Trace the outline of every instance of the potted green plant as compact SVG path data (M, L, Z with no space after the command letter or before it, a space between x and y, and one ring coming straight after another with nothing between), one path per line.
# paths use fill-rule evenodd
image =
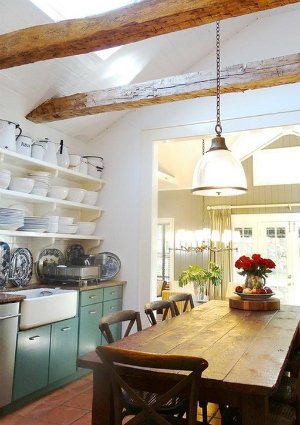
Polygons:
M221 283L223 275L223 271L217 264L213 262L208 262L208 267L206 270L204 267L197 265L190 265L187 270L183 270L180 275L178 281L180 288L190 283L192 283L194 287L195 295L199 297L199 299L203 299L206 291L207 285L209 281L215 286L217 286Z

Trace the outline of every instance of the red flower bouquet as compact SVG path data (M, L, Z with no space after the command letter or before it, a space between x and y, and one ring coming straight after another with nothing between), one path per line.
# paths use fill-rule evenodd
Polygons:
M276 265L271 259L262 258L260 254L253 254L251 258L246 256L241 256L235 263L235 267L241 271L237 272L241 275L252 275L261 277L266 278L268 273L272 272Z

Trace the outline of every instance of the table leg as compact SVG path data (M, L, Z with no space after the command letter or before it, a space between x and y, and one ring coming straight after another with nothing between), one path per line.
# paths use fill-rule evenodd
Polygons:
M269 405L268 398L261 395L248 394L244 394L242 398L242 425L253 425L255 422L255 425L269 425Z
M98 368L93 370L93 391L92 414L92 425L113 425L113 412L111 399L110 380L108 376L105 372L104 368Z

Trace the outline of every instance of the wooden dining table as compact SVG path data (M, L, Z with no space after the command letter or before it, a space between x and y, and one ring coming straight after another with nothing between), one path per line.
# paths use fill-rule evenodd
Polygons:
M213 300L196 307L192 310L148 328L113 343L113 346L130 350L164 354L173 354L190 355L205 358L210 366L203 372L199 387L199 399L221 404L226 404L240 408L243 425L269 425L269 398L276 388L283 373L291 348L300 346L299 322L300 318L300 306L291 306L283 305L277 311L245 311L229 307L228 301ZM112 415L113 407L111 401L110 383L96 351L78 358L78 367L93 369L93 392L92 425L112 425Z

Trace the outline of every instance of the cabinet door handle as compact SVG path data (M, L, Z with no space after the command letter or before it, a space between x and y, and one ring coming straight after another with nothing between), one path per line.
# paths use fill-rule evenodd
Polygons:
M70 327L65 327L61 329L62 332L67 331L71 329Z
M88 297L90 298L88 299L93 299L97 298L97 295L92 295Z
M96 314L96 313L95 309L94 311L89 311L89 314L94 315L92 314Z
M40 336L38 335L34 335L36 336L29 337L29 340L32 340L30 341L40 339Z

